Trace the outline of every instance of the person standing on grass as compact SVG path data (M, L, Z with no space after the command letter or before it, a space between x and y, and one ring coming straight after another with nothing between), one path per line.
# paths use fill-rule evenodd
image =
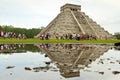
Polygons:
M3 37L4 33L3 31L0 31L0 37Z

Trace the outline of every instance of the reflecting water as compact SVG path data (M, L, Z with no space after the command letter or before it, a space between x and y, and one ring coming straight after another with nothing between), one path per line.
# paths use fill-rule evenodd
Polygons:
M114 46L104 45L90 45L84 44L86 45L80 44L0 44L0 80L45 80L97 80L119 80L120 78L120 53L119 49L112 47Z

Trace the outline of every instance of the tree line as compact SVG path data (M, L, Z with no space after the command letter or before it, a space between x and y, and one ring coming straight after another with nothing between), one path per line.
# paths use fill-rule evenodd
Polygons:
M34 38L34 36L38 34L39 32L40 34L41 29L39 28L25 29L27 28L15 28L14 26L8 25L3 25L1 26L0 24L0 30L6 32L12 32L18 34L25 34L27 38Z

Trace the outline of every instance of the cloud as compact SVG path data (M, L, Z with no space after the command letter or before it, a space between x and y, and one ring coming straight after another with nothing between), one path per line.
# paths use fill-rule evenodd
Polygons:
M81 5L82 11L84 12L91 18L106 29L109 30L109 28L114 28L114 26L119 26L120 24L120 5L120 1L112 0L0 0L0 24L9 24L15 26L22 26L28 28L32 28L34 26L38 27L43 26L45 26L49 24L54 18L55 17L60 13L60 7L67 3L78 4L76 5ZM120 30L120 28L116 29L119 30ZM111 31L111 32L115 32L116 30L115 31ZM109 26L111 27L106 27Z

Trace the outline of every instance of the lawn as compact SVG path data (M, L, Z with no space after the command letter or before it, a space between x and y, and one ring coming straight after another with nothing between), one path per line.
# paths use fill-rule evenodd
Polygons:
M107 43L113 44L117 42L120 42L120 40L78 40L80 41L74 40L59 40L53 39L47 40L33 39L0 39L0 43L84 43L95 44L93 43L98 44L103 44L101 43L105 44L109 44Z

